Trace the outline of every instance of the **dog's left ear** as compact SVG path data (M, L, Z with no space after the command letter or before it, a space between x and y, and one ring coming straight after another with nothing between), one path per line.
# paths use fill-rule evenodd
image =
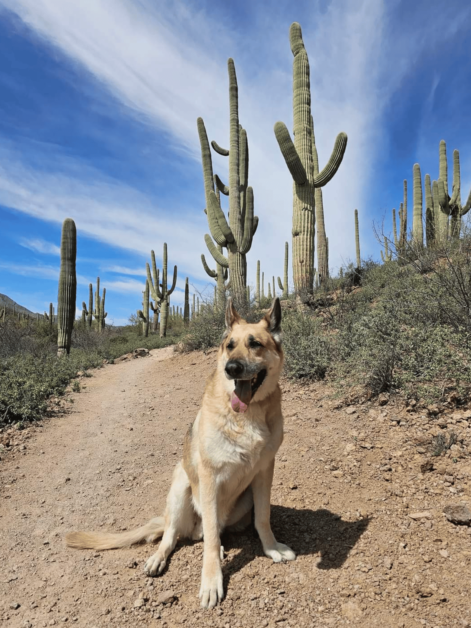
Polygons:
M281 324L282 314L280 300L277 296L273 301L272 305L269 311L265 316L265 320L267 323L268 330L271 334L277 344L281 344Z
M238 313L235 308L231 297L229 297L227 303L225 315L226 331L229 331L234 325L239 323L241 319L240 315Z

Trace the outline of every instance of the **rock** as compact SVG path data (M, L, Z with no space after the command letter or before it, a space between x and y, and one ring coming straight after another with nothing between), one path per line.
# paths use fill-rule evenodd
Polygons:
M360 617L362 614L361 608L360 608L359 604L353 601L349 601L341 606L341 611L342 615L348 619L353 620Z
M346 414L351 415L356 414L357 411L356 408L352 407L350 407L345 410Z
M448 558L449 556L449 554L447 550L443 549L441 550L439 550L439 554L444 558Z
M437 405L429 405L427 408L428 411L430 415L434 416L439 414L439 410L440 411Z
M386 557L383 560L383 564L385 568L389 570L392 568L393 564L393 563L391 559L392 558Z
M177 599L177 597L173 590L169 590L162 593L158 596L156 600L157 604L162 604L164 605L172 603L173 601Z
M371 443L365 442L360 442L359 444L361 448L367 449L369 450L373 448L373 445Z
M433 462L430 460L428 460L426 461L420 465L420 469L421 473L424 473L433 471L433 466L434 468Z
M16 610L22 606L19 603L15 602L16 603L11 603L10 606L11 609Z
M336 470L332 472L332 476L336 478L340 478L343 477L344 474L343 473L341 470Z
M450 504L446 505L443 511L448 521L460 525L471 525L471 513L467 505L463 503L459 504Z
M432 519L432 513L428 511L424 511L422 512L410 513L408 516L414 520L427 519Z
M386 405L389 401L389 394L385 393L381 393L378 397L378 402L380 406L382 406Z
M145 605L145 601L143 598L139 598L135 600L134 605L135 608L139 608L144 606Z
M150 355L149 350L145 348L136 348L132 353L132 354L134 358L141 357L146 357Z
M351 443L350 443L348 444L347 444L344 451L344 455L348 455L354 451L355 449L355 445Z

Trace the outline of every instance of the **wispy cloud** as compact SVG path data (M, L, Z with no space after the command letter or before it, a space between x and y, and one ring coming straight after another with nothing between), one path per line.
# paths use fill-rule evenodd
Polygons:
M130 268L117 265L109 265L103 264L101 268L106 272L115 273L123 275L140 276L146 277L146 271L144 267L136 268Z
M44 254L56 255L60 255L60 247L54 244L38 238L22 238L18 241L23 247L27 248L32 251Z

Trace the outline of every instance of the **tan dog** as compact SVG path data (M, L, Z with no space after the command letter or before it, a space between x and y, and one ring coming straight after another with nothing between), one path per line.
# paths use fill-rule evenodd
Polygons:
M200 597L202 607L212 608L223 599L220 534L225 527L241 529L250 523L252 506L255 514L255 526L260 537L265 554L276 562L295 559L295 554L289 547L276 541L270 526L270 499L275 455L283 440L283 419L281 409L281 393L278 382L283 363L280 334L281 310L279 299L275 299L268 314L258 324L249 324L240 318L229 299L226 311L226 331L219 350L217 368L208 380L203 398L202 407L185 437L183 461L176 466L164 517L154 519L140 529L120 534L99 534L76 532L66 536L68 546L78 548L107 549L127 546L142 541L150 542L162 537L158 550L146 563L144 569L148 575L154 576L162 572L178 538L204 539L204 554Z

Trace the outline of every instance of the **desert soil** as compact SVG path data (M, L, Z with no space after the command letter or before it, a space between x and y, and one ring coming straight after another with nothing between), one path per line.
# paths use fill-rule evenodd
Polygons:
M155 548L147 545L105 552L66 549L63 536L70 530L125 530L140 525L162 512L174 465L181 455L184 434L197 413L206 378L215 365L216 352L173 355L169 348L152 352L151 356L104 367L81 379L81 392L67 394L62 414L24 430L3 430L0 469L0 624L6 628L71 625L89 628L108 626L205 626L245 628L360 625L366 627L469 626L471 621L471 527L450 523L442 512L447 504L471 503L471 411L442 408L414 411L388 401L341 407L323 383L304 386L282 381L286 438L278 454L272 498L272 524L277 537L297 551L296 562L275 565L263 555L255 530L223 536L226 598L220 607L206 612L199 607L198 595L203 543L180 543L161 578L146 578L142 565ZM430 455L432 435L456 433L459 441L440 457Z

